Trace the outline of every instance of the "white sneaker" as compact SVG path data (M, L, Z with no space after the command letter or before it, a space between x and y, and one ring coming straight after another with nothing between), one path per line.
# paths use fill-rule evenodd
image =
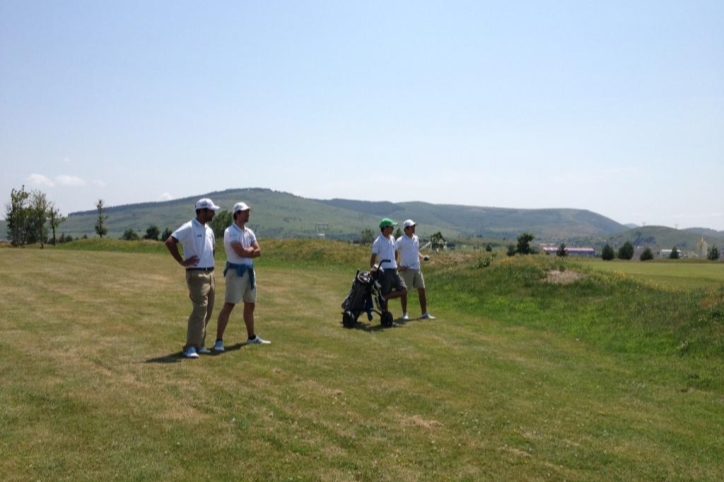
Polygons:
M426 312L421 317L421 319L424 319L435 320L436 318L430 314Z
M247 340L247 344L271 344L271 342L263 339L258 336L258 335L253 338L254 339L249 339Z
M202 346L196 350L198 354L210 354L211 352L210 350Z
M408 313L403 313L402 318L402 320L409 320L409 318Z
M214 345L213 350L219 352L223 352L225 351L224 347L223 340L217 340Z
M195 348L193 347L189 347L185 349L184 348L182 356L185 358L189 358L192 359L199 358L199 356Z

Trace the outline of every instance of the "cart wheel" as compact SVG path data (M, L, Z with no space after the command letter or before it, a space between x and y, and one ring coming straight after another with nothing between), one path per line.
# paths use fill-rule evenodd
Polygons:
M394 318L391 312L387 311L383 311L381 315L381 323L383 327L389 327L393 326L393 320Z
M352 328L356 325L356 320L352 313L346 310L343 314L343 326L346 328Z

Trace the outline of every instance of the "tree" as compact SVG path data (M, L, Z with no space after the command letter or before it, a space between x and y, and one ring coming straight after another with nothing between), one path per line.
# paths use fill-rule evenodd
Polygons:
M492 252L493 249L491 244L487 244L485 247L485 251L488 252Z
M639 258L642 261L646 261L654 259L654 256L652 250L648 247L646 247L642 253Z
M224 234L225 229L233 223L233 217L231 212L227 210L222 210L224 211L217 212L212 220L209 224L213 231L216 239L223 240Z
M361 232L360 243L360 244L364 245L368 245L373 243L374 239L374 236L371 230L372 229L367 228Z
M147 228L146 233L143 238L149 240L158 240L160 232L159 228L154 225L152 225ZM222 235L223 237L223 232Z
M171 237L172 231L167 227L166 227L161 236L161 241L165 241L170 235Z
M556 255L559 257L564 257L568 255L567 249L565 243L561 243L556 252Z
M532 233L525 232L517 237L517 243L516 252L523 255L532 254L533 252L532 247L531 249L530 242L536 237Z
M108 216L105 213L104 203L102 199L99 199L96 205L96 207L98 214L97 220L95 226L95 231L101 239L107 234L108 230L105 224L105 222Z
M615 253L613 248L607 243L603 248L602 251L602 259L605 261L609 261L614 259L615 257Z
M619 248L618 253L618 259L632 260L634 253L634 247L628 240L624 245Z
M511 243L508 247L506 254L510 257L515 256L516 252L516 246L512 244Z
M46 224L48 217L48 212L51 205L48 201L45 194L38 190L35 190L30 193L30 199L28 207L28 214L27 219L28 223L27 230L27 243L40 243L42 249L47 239L47 229Z
M402 236L403 233L401 229L398 227L395 232L394 236L396 239Z
M720 253L716 245L711 245L713 246L709 248L707 252L707 259L713 261L717 261L720 257Z
M28 202L30 195L25 189L23 184L20 190L11 189L11 202L6 207L7 234L13 246L20 246L26 244L28 223L27 224L28 212Z
M136 233L134 229L130 228L125 230L121 238L122 240L131 241L138 240L139 238L138 234Z
M60 210L51 203L51 206L48 212L51 227L52 231L52 244L56 246L56 231L60 224L64 222L66 218L60 214Z
M678 259L680 258L680 254L678 248L675 246L674 246L669 256L669 259Z
M446 239L442 235L439 231L435 233L430 237L431 246L433 250L444 249L447 243Z

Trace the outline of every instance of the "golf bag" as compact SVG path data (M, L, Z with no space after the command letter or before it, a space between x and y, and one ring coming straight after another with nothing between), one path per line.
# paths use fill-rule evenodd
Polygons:
M349 293L342 303L343 314L343 325L348 328L354 327L361 313L365 312L369 321L373 319L373 313L377 313L381 318L381 324L386 327L392 326L393 322L393 315L387 310L381 295L381 286L377 280L383 271L382 268L375 267L369 272L363 272L357 271Z

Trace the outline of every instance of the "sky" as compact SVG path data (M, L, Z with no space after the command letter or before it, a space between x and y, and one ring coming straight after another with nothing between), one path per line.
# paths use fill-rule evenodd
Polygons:
M108 206L175 199L233 188L259 187L292 193L306 198L408 201L508 208L570 208L590 210L621 223L724 229L724 3L720 0L556 0L337 1L329 0L143 1L0 0L0 200L7 206L12 189L40 190L63 214L94 209L99 198Z

